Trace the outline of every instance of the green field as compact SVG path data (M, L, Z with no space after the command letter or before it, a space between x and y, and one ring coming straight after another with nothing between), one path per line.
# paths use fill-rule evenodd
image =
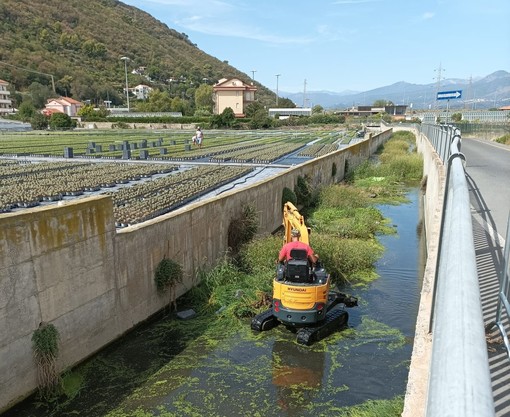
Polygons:
M170 211L204 194L251 172L254 168L229 165L229 162L256 163L269 164L288 154L301 150L300 155L313 158L338 149L338 145L349 141L351 136L342 131L206 131L203 146L199 148L191 143L192 131L132 131L117 131L85 132L38 132L2 134L0 140L0 213L32 207L92 193L108 194L112 196L114 203L114 216L119 227L144 221ZM178 163L183 161L218 162L215 166L197 165L182 169ZM64 158L64 148L73 148L73 158ZM148 160L153 163L132 163L141 160Z

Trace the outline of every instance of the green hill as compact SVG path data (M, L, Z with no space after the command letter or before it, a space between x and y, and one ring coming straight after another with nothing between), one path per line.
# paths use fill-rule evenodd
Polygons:
M44 93L45 89L49 89L49 94L64 95L80 100L89 100L98 106L108 99L116 106L124 103L125 70L123 56L129 57L128 70L129 85L146 84L192 103L196 87L204 83L213 84L222 78L238 77L245 82L250 82L252 78L226 63L207 54L194 45L186 34L175 31L145 12L116 0L1 0L0 5L0 78L14 85L16 92L12 95L16 106L23 98L23 92L30 91L33 96ZM274 102L274 93L255 81L258 88L257 98L262 104ZM131 70L145 67L139 74L132 74Z

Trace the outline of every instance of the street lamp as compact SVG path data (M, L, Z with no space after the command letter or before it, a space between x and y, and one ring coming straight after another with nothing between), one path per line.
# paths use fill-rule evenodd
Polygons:
M125 75L126 91L126 95L128 112L130 112L129 92L128 85L127 65L127 61L128 61L131 59L125 56L120 58L120 59L124 61L125 67Z
M276 107L278 107L278 84L279 78L281 75L282 74L278 74L274 75L276 76Z

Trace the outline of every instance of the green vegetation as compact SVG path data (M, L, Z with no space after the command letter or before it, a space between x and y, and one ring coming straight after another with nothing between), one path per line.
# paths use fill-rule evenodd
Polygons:
M59 351L58 341L59 343L59 332L53 324L41 323L38 329L33 332L32 339L32 346L38 373L38 386L41 397L46 399L51 397L58 389L60 385L60 376L56 367L56 362Z
M401 395L396 398L389 400L368 401L362 404L347 408L347 410L339 410L339 414L336 414L337 417L397 417L401 415L404 404L404 399Z
M510 145L510 134L507 134L501 137L496 139L496 142L507 145Z
M178 283L182 282L183 275L183 271L181 265L174 261L165 257L158 265L155 271L155 277L154 277L158 291L165 292L173 287Z
M251 78L228 64L201 51L185 33L179 33L142 11L117 1L103 0L92 0L85 2L70 0L64 3L54 1L41 2L33 0L20 2L16 0L4 0L0 5L0 36L2 40L2 62L8 65L0 65L0 78L15 86L11 90L14 106L18 108L25 100L30 101L40 110L48 98L63 95L83 101L89 100L98 107L108 99L113 106L125 105L124 81L126 68L129 85L150 84L158 93L168 95L170 107L165 107L167 111L181 111L192 116L196 110L210 109L210 103L203 99L202 89L210 86L222 78L238 77L247 83ZM266 106L274 102L274 92L256 82L257 98ZM132 98L132 108L144 111L145 101ZM124 67L123 55L129 58ZM200 91L196 98L195 91Z
M423 164L421 156L416 152L414 135L410 132L403 131L393 134L392 139L385 144L378 152L377 157L379 162L374 164L370 161L366 161L354 170L347 173L346 181L361 189L372 198L374 203L400 202L404 201L405 185L414 184L420 181L423 170Z
M297 198L295 192L287 187L283 187L282 193L281 206L283 207L286 202L290 202L294 205L298 204L297 203Z
M234 255L238 253L242 246L251 241L256 234L258 229L258 215L253 205L246 205L242 207L241 213L239 216L232 219L229 225L228 232L228 246Z
M229 255L222 259L209 271L198 271L197 285L177 301L181 308L193 308L198 314L193 320L177 320L170 316L140 333L138 339L124 344L124 350L114 354L105 352L79 369L78 374L69 378L68 399L61 399L61 406L73 413L73 407L82 408L71 400L86 387L89 380L94 380L98 391L89 412L115 417L222 415L223 399L236 398L230 406L247 415L264 417L277 407L315 415L336 415L346 417L399 417L403 407L403 397L365 402L356 406L342 407L331 401L349 389L349 379L339 385L337 373L349 360L352 351L375 343L382 359L385 351L392 352L402 348L408 343L401 332L371 317L362 316L357 326L337 333L307 349L306 353L310 358L311 369L297 368L297 375L315 375L314 363L319 366L318 382L290 380L287 384L278 385L274 378L292 375L289 348L296 348L292 341L293 335L280 325L269 333L255 335L249 329L249 320L254 314L267 308L270 303L276 256L282 244L282 235L258 236L241 246L235 263ZM364 181L363 173L379 176L394 171L383 166L398 158L387 154L402 154L414 160L409 146L401 146L398 134L395 141L391 139L380 152L375 163L379 170L363 167L355 171L349 184L336 184L322 189L307 220L312 228L312 244L325 266L335 277L337 285L351 284L362 286L376 277L373 265L383 251L376 238L378 234L393 232L374 205L382 201ZM244 243L256 232L256 212L247 205L239 217L231 222L247 221ZM418 182L404 174L397 169L390 182L396 182L401 188ZM112 391L102 389L106 385L123 388L122 402L111 404ZM396 184L384 197L384 202L395 202L403 198ZM152 360L146 365L140 355L140 343ZM272 345L272 355L266 355ZM394 366L408 366L405 362Z
M310 178L301 176L298 176L296 184L294 188L294 192L296 196L297 204L301 206L307 207L312 206L312 200L313 196L312 189L310 183Z

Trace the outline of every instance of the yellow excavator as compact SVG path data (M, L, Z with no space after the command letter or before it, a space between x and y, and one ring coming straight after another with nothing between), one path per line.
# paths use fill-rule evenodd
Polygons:
M330 289L331 285L331 278L318 260L314 266L307 256L306 251L293 249L291 253L291 259L278 264L275 278L273 282L273 296L271 308L257 315L252 319L251 328L256 331L264 331L269 330L281 323L291 330L297 332L297 342L301 344L310 345L314 342L324 338L347 325L348 314L344 307L352 307L357 305L357 298ZM300 241L309 244L310 229L306 225L303 217L291 202L286 202L283 209L284 244L291 241L291 232L294 228L299 231Z

